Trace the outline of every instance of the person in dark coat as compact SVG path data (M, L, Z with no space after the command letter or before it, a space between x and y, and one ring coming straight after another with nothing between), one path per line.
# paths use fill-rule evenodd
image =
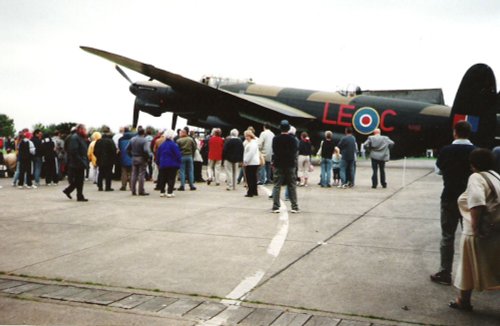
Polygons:
M69 186L62 191L70 199L72 199L71 194L76 188L77 191L77 201L84 202L88 201L83 194L83 189L85 173L89 166L87 151L88 147L86 142L87 136L87 131L85 125L79 123L76 127L75 132L68 137L65 147L67 150L68 176Z
M299 213L300 211L298 205L296 190L296 174L295 170L296 166L296 158L298 150L298 142L296 138L289 133L290 127L288 120L282 120L280 126L281 134L274 137L272 145L273 149L273 164L275 168L273 193L272 194L273 202L272 213L280 213L280 193L282 185L286 185L289 191L289 198L291 202L291 213Z
M340 150L342 156L340 164L340 175L342 183L342 188L353 187L355 182L355 166L356 164L355 159L357 151L357 145L355 137L353 135L353 131L351 127L347 127L345 130L345 135L340 140L337 146Z
M44 164L45 172L46 185L50 186L51 185L58 184L58 179L56 166L56 157L55 144L50 135L46 134L44 138L41 141L41 152Z
M469 156L475 147L469 139L471 132L471 125L465 121L460 121L454 127L453 135L454 141L449 145L442 148L436 162L436 171L443 176L443 190L441 194L440 207L441 234L440 249L440 267L437 273L430 275L430 281L444 285L451 285L452 281L451 277L455 251L455 236L458 225L462 220L457 201L461 194L466 190L469 177L472 173L470 166Z
M223 153L224 165L226 172L226 176L227 190L230 190L234 187L236 179L236 169L237 165L243 161L244 148L242 140L238 137L239 133L237 129L232 129L230 132L230 136L225 140L223 149Z
M37 188L37 186L32 184L32 179L31 166L32 158L35 154L35 147L33 143L26 137L25 133L19 133L18 156L18 163L20 167L19 179L18 187L23 189L24 181L26 181L26 188Z
M99 168L98 180L97 183L99 191L103 191L103 179L105 182L105 191L112 191L114 190L111 186L113 175L112 171L115 161L115 157L117 152L115 144L113 140L112 141L112 136L108 127L107 127L102 130L103 137L95 143L94 154L97 159L97 165Z
M33 134L33 136L31 139L32 142L35 147L35 154L32 158L33 162L33 176L35 183L36 187L40 186L40 180L42 169L43 159L43 155L41 146L42 142L42 132L40 129L36 129Z

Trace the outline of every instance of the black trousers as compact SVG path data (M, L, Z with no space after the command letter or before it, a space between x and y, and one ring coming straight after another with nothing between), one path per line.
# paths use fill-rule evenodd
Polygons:
M257 171L259 167L258 165L250 165L245 167L245 171L247 182L248 189L247 194L248 195L253 195L257 196L258 195L257 190Z
M31 160L29 159L27 160L20 160L18 163L20 164L19 175L19 181L18 185L23 187L24 181L25 179L28 186L32 186L32 181L31 164Z
M385 161L379 160L371 159L372 171L372 187L377 187L378 183L378 178L377 173L378 175L378 169L380 172L380 182L383 187L387 186L386 182L385 169Z
M57 183L58 183L58 178L56 168L56 159L55 157L51 159L47 159L45 162L45 171L46 183L48 184L52 182Z
M202 168L203 162L200 162L194 161L194 176L195 182L203 182L202 173Z
M72 193L76 188L77 194L77 199L81 199L84 198L83 193L83 187L85 175L85 168L79 168L69 167L68 172L68 179L69 185L65 190L65 192L70 193Z
M105 182L105 189L107 190L111 189L111 185L113 176L112 170L113 166L99 166L98 180L97 183L99 189L102 190L103 188L103 179Z
M170 167L168 168L164 168L160 169L159 173L158 180L160 191L161 193L165 193L165 187L168 186L167 188L167 192L168 194L172 194L174 189L178 168Z

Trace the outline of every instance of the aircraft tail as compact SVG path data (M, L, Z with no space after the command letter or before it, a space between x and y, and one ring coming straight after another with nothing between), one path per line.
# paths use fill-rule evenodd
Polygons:
M458 121L465 120L471 123L472 129L471 141L478 147L491 148L494 146L497 120L496 114L499 113L498 97L496 91L496 80L492 69L488 66L484 64L476 64L468 69L463 78L459 87L451 110L450 121L452 128Z

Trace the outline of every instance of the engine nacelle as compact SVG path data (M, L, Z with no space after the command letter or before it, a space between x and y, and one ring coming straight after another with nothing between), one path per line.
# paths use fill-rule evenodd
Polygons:
M143 112L145 112L157 117L163 113L169 111L176 106L179 101L177 93L169 86L161 83L149 81L135 82L130 86L130 90L136 97L135 104L135 108Z

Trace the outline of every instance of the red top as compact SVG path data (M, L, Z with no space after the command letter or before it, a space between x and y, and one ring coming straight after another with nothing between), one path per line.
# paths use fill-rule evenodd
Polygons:
M211 160L217 161L218 160L222 160L222 158L224 142L223 138L222 138L218 136L212 136L209 140L209 148L208 159Z

